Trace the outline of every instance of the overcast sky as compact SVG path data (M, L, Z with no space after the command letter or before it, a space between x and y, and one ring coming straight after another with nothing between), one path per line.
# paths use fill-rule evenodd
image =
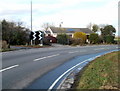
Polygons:
M33 30L40 30L43 23L52 23L56 26L58 27L61 21L63 23L62 27L72 27L83 28L87 26L90 22L94 24L109 24L113 25L116 29L118 32L118 1L120 0L32 0L33 6ZM19 21L23 22L26 27L30 28L30 4L31 0L0 0L0 20L6 19L6 20L18 22Z

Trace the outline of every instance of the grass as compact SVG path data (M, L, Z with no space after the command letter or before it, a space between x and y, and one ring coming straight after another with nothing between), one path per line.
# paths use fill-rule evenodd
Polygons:
M118 58L119 56L117 55L120 55L120 51L118 52L113 52L102 56L98 58L93 61L86 67L84 69L81 75L81 72L79 73L76 79L75 84L73 87L75 89L118 89L120 84L119 85L120 80L119 76L120 76L118 73L119 73L118 70L119 72L118 68L118 66L119 68L118 63L120 63L120 59L119 61L120 58Z
M27 45L29 46L23 45L14 45L17 47L25 47L38 48L47 48L52 46L46 45L42 46L38 45ZM5 49L0 48L0 52L4 52L17 50L19 49L11 48L3 48Z
M42 45L44 46L36 45L26 45L28 46L24 45L16 45L14 46L23 47L28 47L35 48L39 48L50 47L49 45Z
M15 49L8 48L4 49L0 49L0 52L12 51L17 50Z

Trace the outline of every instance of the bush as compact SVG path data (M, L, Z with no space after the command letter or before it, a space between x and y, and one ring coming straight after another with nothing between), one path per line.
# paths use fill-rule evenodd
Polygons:
M99 39L100 39L98 35L99 34L93 33L91 35L90 33L89 39L91 44L94 44L99 43Z
M74 40L72 44L73 45L83 45L84 44L82 40L80 39L74 39Z
M106 43L114 43L115 41L114 40L114 36L106 36L105 39Z
M50 40L51 39L45 38L43 40L43 44L46 45L51 45Z
M65 45L69 43L69 39L68 35L64 34L59 34L57 37L57 41L60 45L61 44Z
M87 38L86 34L82 32L75 32L73 37L74 39L74 44L79 45L80 44L81 45L85 43Z
M6 41L0 41L0 46L3 46L1 47L0 48L5 49L9 48L8 47L8 45Z
M74 43L75 39L71 37L69 37L69 45L72 45Z

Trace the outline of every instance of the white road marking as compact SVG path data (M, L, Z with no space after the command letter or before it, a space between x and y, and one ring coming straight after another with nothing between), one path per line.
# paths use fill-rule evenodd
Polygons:
M59 55L61 54L55 54L57 55L45 56L47 57L38 58L32 61L35 61L42 60L42 59L54 57Z
M84 61L77 64L63 73L62 75L57 78L49 88L48 91L51 91L56 84L63 76L76 67L85 62L90 60L91 59L93 59L97 57L96 55L96 57L92 57L92 58L85 60Z
M81 52L86 52L86 50L80 50L82 51L78 51Z
M0 72L1 72L14 68L20 65L14 65L9 67L8 67L0 70Z
M75 53L80 51L71 51L73 52L68 52L71 53Z
M100 48L98 49L93 49L96 50L101 50L106 48Z
M86 50L83 50L79 51L72 51L67 53L73 53L82 52L86 52Z
M118 48L120 47L115 47Z

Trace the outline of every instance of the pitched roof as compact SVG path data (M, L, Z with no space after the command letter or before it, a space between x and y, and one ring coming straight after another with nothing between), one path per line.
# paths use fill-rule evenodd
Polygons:
M64 28L54 27L50 27L50 28L53 32L54 33L69 33L82 32L89 34L93 33L94 32L87 28Z

